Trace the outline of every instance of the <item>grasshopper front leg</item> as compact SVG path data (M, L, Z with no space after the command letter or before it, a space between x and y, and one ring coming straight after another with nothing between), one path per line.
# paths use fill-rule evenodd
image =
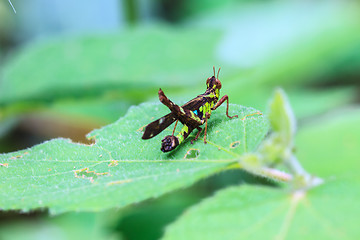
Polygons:
M230 116L228 115L229 103L228 96L226 95L224 95L215 105L212 109L213 110L217 109L220 105L226 101L227 101L227 105L226 112L227 117L231 119L235 117L236 117L237 119L238 115Z

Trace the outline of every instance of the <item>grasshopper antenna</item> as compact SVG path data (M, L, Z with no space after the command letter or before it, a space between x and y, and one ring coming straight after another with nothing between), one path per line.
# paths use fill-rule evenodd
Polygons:
M215 66L213 66L214 76L215 78Z
M221 67L219 67L217 75L217 80L219 78L219 74Z

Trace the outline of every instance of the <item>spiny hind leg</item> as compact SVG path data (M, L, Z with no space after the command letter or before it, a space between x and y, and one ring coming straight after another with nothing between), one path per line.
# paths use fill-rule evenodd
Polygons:
M175 125L173 130L172 135L174 135L176 128L177 124L179 120L176 120Z
M166 152L168 152L174 149L179 145L179 141L177 137L173 135L167 135L162 141L161 151Z
M164 104L166 106L174 113L178 116L181 116L186 117L186 113L184 109L180 106L179 106L171 101L164 93L161 88L160 88L158 92L160 102Z
M177 117L182 123L188 123L201 125L202 123L201 119L195 114L190 110L182 108L183 107L179 106L171 101L164 93L160 88L158 92L160 102L161 102L171 110Z
M165 137L162 141L162 145L161 149L163 152L167 152L173 150L185 140L193 130L194 128L184 125L177 136L170 135L166 136Z
M172 111L175 110L175 106L178 106L172 102L164 93L161 88L160 88L158 92L160 102L162 103L166 106Z

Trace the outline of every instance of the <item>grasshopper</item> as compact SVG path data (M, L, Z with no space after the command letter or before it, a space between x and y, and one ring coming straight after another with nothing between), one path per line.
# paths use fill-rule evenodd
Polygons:
M190 142L196 141L202 131L201 125L205 124L204 143L207 144L206 140L208 119L210 118L212 110L216 109L227 100L226 114L228 118L238 117L238 115L232 116L228 116L229 103L229 99L227 95L225 95L218 101L219 97L219 93L222 85L218 78L220 70L220 67L217 72L217 76L215 79L215 67L213 67L214 75L206 79L207 90L203 93L181 106L176 105L169 99L166 96L160 87L158 93L160 102L161 102L170 109L171 113L168 114L152 122L146 126L142 139L149 139L157 135L174 122L176 121L174 129L171 135L166 136L162 141L161 151L168 152L173 150L187 138L194 129L198 130L196 137ZM179 121L184 125L177 136L173 136L178 122Z

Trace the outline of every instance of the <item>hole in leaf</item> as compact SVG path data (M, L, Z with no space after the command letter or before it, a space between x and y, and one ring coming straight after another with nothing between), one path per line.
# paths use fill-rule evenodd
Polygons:
M1 168L2 167L4 167L8 168L9 164L7 163L0 163Z
M89 171L89 169L87 168L83 168L85 169L75 170L74 173L76 178L79 178L88 179L93 183L95 179L96 179L100 176L106 175L110 174L107 172L101 173L97 173L94 171Z
M192 159L196 158L200 155L200 151L199 149L195 149L191 148L193 149L189 149L185 155L184 158L188 159Z
M230 145L230 148L235 148L239 146L240 145L240 141L234 141L236 142L232 142Z

